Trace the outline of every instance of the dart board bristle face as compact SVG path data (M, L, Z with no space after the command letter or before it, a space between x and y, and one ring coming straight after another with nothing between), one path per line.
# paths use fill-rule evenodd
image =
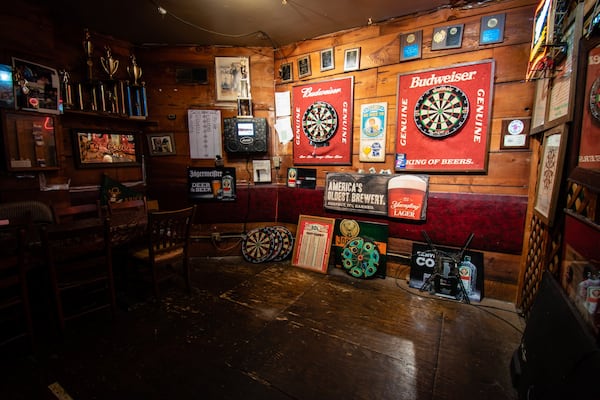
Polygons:
M441 139L452 135L458 132L465 124L469 114L469 102L465 93L460 89L456 87L447 85L432 88L423 93L416 103L414 117L415 123L420 132L429 137Z

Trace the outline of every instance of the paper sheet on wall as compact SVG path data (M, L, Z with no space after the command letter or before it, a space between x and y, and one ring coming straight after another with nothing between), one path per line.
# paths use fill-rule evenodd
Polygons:
M290 91L284 92L275 92L275 105L276 117L291 116L291 102Z
M284 117L282 118L278 118L275 124L275 128L277 132L279 137L279 141L283 144L290 142L293 138L293 133L291 125L291 117Z
M188 110L188 122L190 149L190 153L191 159L214 159L217 155L222 156L221 114L219 110Z

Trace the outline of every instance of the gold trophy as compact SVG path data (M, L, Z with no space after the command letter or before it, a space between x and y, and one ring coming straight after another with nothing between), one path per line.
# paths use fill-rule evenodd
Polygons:
M119 60L117 60L112 57L111 50L109 46L105 46L106 54L106 58L101 56L101 63L103 68L108 75L110 80L113 80L114 74L116 73L119 66Z
M72 86L70 82L70 73L64 69L59 71L61 79L61 91L63 94L63 104L66 109L70 109L74 107L72 92Z
M85 28L84 33L84 37L83 46L86 57L86 63L88 67L88 78L91 82L93 79L93 62L92 58L93 54L93 43L91 42L91 38L89 30Z
M134 54L133 53L130 57L131 63L132 64L127 67L128 74L130 75L133 80L133 86L137 86L139 85L138 80L141 79L142 75L142 68L137 65L136 58Z

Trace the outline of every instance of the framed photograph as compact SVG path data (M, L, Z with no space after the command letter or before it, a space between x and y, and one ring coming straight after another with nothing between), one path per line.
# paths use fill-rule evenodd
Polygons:
M49 67L28 61L13 57L14 95L17 109L54 114L59 114L60 84L60 80L57 70Z
M545 131L542 144L542 153L538 178L534 211L548 226L552 226L556 209L565 154L565 150L567 142L567 129L564 124Z
M216 77L216 95L217 101L237 101L237 97L250 97L249 89L250 75L249 69L250 61L249 57L215 57Z
M529 149L529 134L531 118L527 117L525 118L513 118L503 119L502 122L500 149L504 150L517 149Z
M321 71L325 71L334 69L334 52L333 48L328 48L330 49L322 50L320 53L320 69Z
M312 75L311 68L310 56L306 54L306 56L300 57L297 62L298 64L298 74L299 78L303 78Z
M360 48L349 49L345 50L344 61L344 71L349 71L358 70L360 66Z
M291 63L283 63L280 68L280 76L282 83L284 83L289 82L293 80L293 64Z
M327 273L335 224L335 219L322 217L300 215L297 228L296 235L292 257L292 265L298 267L303 268L322 273Z
M162 156L175 155L176 151L174 137L173 133L156 133L154 134L147 135L148 144L149 148L149 154L152 156Z
M78 168L98 168L121 167L129 167L141 165L137 139L139 132L124 131L94 130L84 129L72 129L72 139L74 147L74 156Z

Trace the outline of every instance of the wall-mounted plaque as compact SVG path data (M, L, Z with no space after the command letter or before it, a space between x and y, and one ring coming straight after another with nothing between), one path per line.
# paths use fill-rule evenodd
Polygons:
M479 42L483 45L496 43L500 43L503 41L504 33L505 18L505 14L496 14L494 15L484 16L481 18L480 33L480 38Z
M421 58L422 36L422 31L413 32L401 35L400 40L400 61L404 61Z
M455 48L460 48L462 44L462 37L464 28L464 24L459 24L455 25L434 28L431 50L439 50Z

